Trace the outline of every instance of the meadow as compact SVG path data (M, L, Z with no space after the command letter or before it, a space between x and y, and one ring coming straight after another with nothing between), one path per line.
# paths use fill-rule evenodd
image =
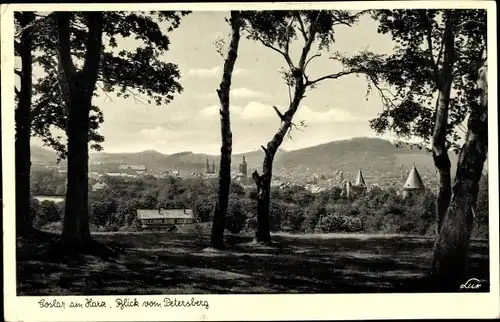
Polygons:
M84 255L74 258L64 256L56 233L41 232L30 239L17 239L17 295L108 295L131 294L135 295L182 294L208 294L319 293L349 293L434 292L428 272L432 256L433 238L417 236L353 234L312 234L294 235L281 233L273 234L273 243L269 246L255 244L251 236L239 235L226 235L227 250L220 251L209 248L209 236L201 234L115 232L93 233L96 251L91 255ZM476 239L471 242L469 276L488 281L489 271L488 241ZM490 286L484 283L479 291L488 291Z

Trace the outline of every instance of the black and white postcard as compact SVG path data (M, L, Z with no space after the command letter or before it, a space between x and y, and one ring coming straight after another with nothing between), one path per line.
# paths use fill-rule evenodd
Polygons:
M354 1L350 2L239 3L15 4L1 5L1 121L4 278L4 311L6 321L294 320L416 318L499 318L499 251L496 9L494 1Z

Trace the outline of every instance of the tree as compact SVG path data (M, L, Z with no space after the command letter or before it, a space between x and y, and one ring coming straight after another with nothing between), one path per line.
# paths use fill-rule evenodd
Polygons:
M365 74L381 95L385 109L371 123L372 128L381 133L392 131L401 138L419 138L432 153L438 174L438 192L436 206L437 231L438 236L432 270L446 285L456 284L464 273L467 248L469 242L472 216L471 210L477 197L477 188L486 155L487 145L486 122L488 110L476 102L480 91L476 83L479 68L485 63L486 41L486 10L377 10L373 16L379 23L379 33L390 33L396 44L393 54L385 57L366 52L356 56L341 59L347 67L357 66L362 62L370 61L369 65L378 68L366 68ZM448 152L451 148L460 153L454 185L451 185L451 165ZM397 90L395 94L380 86L383 81ZM461 131L466 133L465 143L460 147ZM470 114L466 131L461 125ZM471 148L471 144L478 144L475 150ZM478 129L479 124L484 126L483 130ZM433 98L436 103L432 109ZM465 206L460 210L457 205Z
M15 139L15 154L16 196L16 231L20 236L25 235L32 230L32 222L30 214L29 202L30 198L30 149L31 121L30 116L32 96L32 65L33 57L32 53L33 47L33 24L36 15L32 12L16 12L15 15L16 26L20 29L19 36L19 40L15 42L15 54L20 57L21 63L21 70L14 71L20 78L20 90L15 88L17 101L17 105L15 111L16 134Z
M435 244L433 264L433 273L441 284L447 289L455 289L463 280L467 271L468 250L475 216L474 212L477 202L480 181L487 154L488 140L487 69L486 65L479 70L478 88L480 92L479 97L479 103L474 105L468 120L468 128L465 140L460 152L451 201L443 220L441 229Z
M221 122L221 140L222 138L219 178L219 187L218 200L214 214L211 239L212 248L224 248L224 243L223 239L225 226L225 219L228 207L229 193L231 182L231 163L232 141L232 134L230 124L230 91L232 75L237 57L240 39L241 19L239 11L231 11L231 17L229 21L232 30L230 43L227 55L225 59L222 80L219 88L217 91L221 106L220 112Z
M334 28L338 25L352 26L363 12L353 14L347 11L335 10L312 10L308 11L262 11L245 13L245 19L248 23L245 29L248 34L248 38L258 42L282 56L286 63L287 68L283 73L285 81L289 88L289 106L284 114L276 106L272 106L280 120L281 124L278 130L266 146L261 146L266 155L263 162L262 175L254 170L252 177L256 184L258 190L257 199L258 203L257 210L257 217L258 225L255 239L260 242L270 242L269 216L270 196L270 185L272 177L272 168L275 155L287 134L289 135L292 128L297 126L293 123L293 119L307 90L312 88L322 81L329 79L336 79L342 76L355 73L356 69L350 69L322 76L315 79L310 79L307 73L307 66L314 59L320 56L322 51L327 51L334 40ZM303 46L298 62L294 62L289 53L290 44L299 37L303 39ZM310 54L314 44L318 46L318 53L313 55Z
M66 108L68 117L67 129L68 141L68 179L63 230L63 239L70 244L78 252L91 241L88 216L88 143L89 121L91 103L96 83L101 56L103 21L103 14L98 12L88 12L87 19L88 35L86 45L86 53L82 69L78 72L71 56L70 37L70 22L72 14L68 12L57 12L54 17L57 28L57 45L56 49L58 61L58 82Z
M87 12L83 13L57 12L50 15L54 24L55 44L54 49L57 59L57 72L55 73L64 105L66 109L67 124L65 128L68 139L67 151L68 177L66 196L66 205L63 230L63 240L71 245L76 252L83 250L91 242L88 219L88 149L92 103L98 81L102 81L103 91L112 92L119 88L118 96L128 97L137 95L130 88L136 89L139 93L149 95L158 105L172 101L174 92L181 92L183 87L176 81L180 76L176 65L159 61L158 56L168 49L168 37L164 35L154 17L159 21L172 21L171 31L179 25L181 16L186 13L168 12L151 12L150 16L131 12ZM135 52L121 51L117 54L112 50L118 46L116 36L128 37L133 36L143 42L144 46L138 47ZM82 67L78 69L72 56L76 57L76 63L81 63Z

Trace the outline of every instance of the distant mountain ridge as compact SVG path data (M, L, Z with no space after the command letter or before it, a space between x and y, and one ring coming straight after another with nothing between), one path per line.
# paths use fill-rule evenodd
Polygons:
M331 142L301 149L291 151L279 150L274 160L274 173L281 176L293 175L300 176L321 175L330 176L341 170L345 173L354 173L360 168L367 177L382 177L388 173L401 173L402 169L409 169L414 163L422 175L435 175L435 168L430 153L405 146L399 147L387 140L376 138L368 138L364 137ZM159 172L170 170L194 172L205 172L207 159L218 167L220 156L184 151L172 154L164 154L154 150L132 153L109 153L103 152L89 153L89 167L91 172L102 164L138 164L145 165L150 171ZM261 171L264 153L261 149L241 154L232 154L232 169L237 170L244 154L248 165L249 173L254 170ZM56 154L47 148L32 147L32 160L44 161L48 164L54 164L57 158ZM456 164L456 156L450 153L453 165L452 172Z

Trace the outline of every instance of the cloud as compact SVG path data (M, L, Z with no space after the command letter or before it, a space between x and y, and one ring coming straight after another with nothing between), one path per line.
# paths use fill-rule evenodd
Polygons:
M298 111L295 118L298 119L303 120L307 123L323 123L346 122L350 122L357 121L360 119L353 115L348 111L342 109L336 108L331 108L326 111L315 111L311 110L308 106L301 106Z
M221 70L219 66L215 66L215 67L207 69L206 68L196 69L191 69L188 71L188 75L200 77L212 77L216 76L220 74Z
M213 77L220 76L222 72L221 66L215 66L211 68L206 68L192 69L188 70L188 75L193 76L207 78ZM235 76L244 76L250 74L250 71L246 69L239 68L235 68L233 72L234 77Z
M177 132L162 126L158 126L154 128L145 128L140 130L139 133L141 136L150 140L152 139L155 140L162 137L168 137L177 135Z
M270 105L259 102L252 101L245 106L241 108L242 107L235 107L233 110L233 114L237 117L244 120L251 120L255 121L260 120L267 120L273 117L277 117L274 111Z
M268 94L258 91L253 90L243 87L241 88L236 88L231 90L231 95L238 98L250 98L261 97L265 97L269 96Z
M211 105L201 110L200 113L203 116L208 117L212 116L217 115L220 107L217 105Z
M231 89L230 94L231 94L231 98L262 98L269 97L270 95L266 93L264 93L260 91L250 89L245 87L240 87L242 88L237 88ZM212 92L208 93L200 94L196 95L201 98L215 98L217 97L216 93Z
M326 111L315 111L307 106L301 106L294 118L296 121L303 120L308 124L321 124L328 123L351 122L355 122L360 120L359 118L353 115L348 111L337 108L332 108ZM262 121L277 120L277 116L273 109L271 104L264 103L256 101L253 101L244 106L232 105L231 108L231 117L236 120L255 121ZM218 116L220 107L215 104L205 108L200 111L200 115L205 118L208 118ZM283 108L281 113L284 113Z
M244 76L250 74L251 72L250 70L239 68L235 68L233 72L234 75L237 76Z

